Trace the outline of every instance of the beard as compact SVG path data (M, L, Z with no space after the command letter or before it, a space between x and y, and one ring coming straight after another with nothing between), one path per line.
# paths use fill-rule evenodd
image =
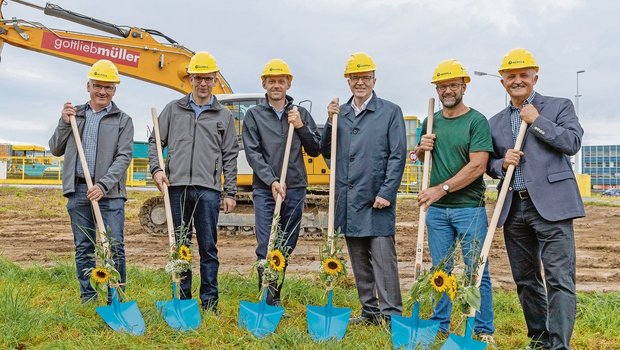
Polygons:
M451 97L445 98L440 98L441 101L443 106L446 108L452 108L456 106L461 103L463 97L455 94L455 95L452 99Z

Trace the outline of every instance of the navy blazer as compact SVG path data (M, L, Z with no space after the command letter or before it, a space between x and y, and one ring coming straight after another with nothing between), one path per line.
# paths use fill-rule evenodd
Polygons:
M545 96L535 93L532 103L540 115L527 129L522 150L524 154L520 163L527 190L534 205L541 216L548 221L557 221L585 216L584 208L569 157L575 155L581 146L583 130L579 122L572 103L569 99ZM490 123L494 152L490 154L487 173L494 178L503 179L505 173L502 167L503 159L507 150L514 147L510 120L511 116L511 108L506 108L490 119ZM509 212L513 197L513 190L510 186L498 223L498 228L504 225Z

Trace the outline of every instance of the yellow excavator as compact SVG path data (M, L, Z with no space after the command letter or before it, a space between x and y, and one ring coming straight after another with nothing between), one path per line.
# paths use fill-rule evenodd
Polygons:
M4 18L1 7L6 4L5 0L0 0L0 53L5 42L13 46L32 51L49 55L87 65L91 65L99 59L107 59L115 63L121 74L172 89L184 94L190 93L191 89L186 68L189 61L194 52L157 30L117 25L64 9L56 4L48 3L44 7L22 0L11 1L43 11L45 14L80 24L113 35L104 36L49 28L40 23L14 18ZM320 235L321 228L326 227L326 216L318 210L324 203L325 193L321 186L329 184L329 171L323 157L312 158L305 155L305 161L309 185L311 190L308 196L308 204L312 206L302 220L302 234L313 235ZM263 101L265 94L235 94L226 79L218 71L219 84L213 89L221 103L231 110L235 118L238 135L241 135L244 113L251 107ZM151 234L165 234L167 230L163 205L163 197L152 197L143 203L140 216L142 226ZM254 234L254 221L251 209L240 205L236 214L220 214L219 228L229 234ZM239 202L248 204L251 200L250 189L252 181L252 170L247 163L243 150L243 145L239 136L241 151L238 158L238 170ZM157 41L155 37L165 39L164 43Z

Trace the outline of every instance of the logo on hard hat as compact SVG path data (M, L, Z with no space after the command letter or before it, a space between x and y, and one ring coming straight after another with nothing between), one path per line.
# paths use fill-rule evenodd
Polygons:
M283 71L283 69L281 68L274 68L272 67L268 70L273 71Z
M357 68L368 67L370 67L370 64L357 64Z
M437 74L437 78L438 77L445 75L450 75L453 73L451 72L443 72L445 73L438 72Z
M208 65L200 65L196 64L194 68L198 69L202 68L207 69L208 67Z
M520 60L512 61L514 60L509 60L508 64L517 64L522 63L522 64L526 62L524 60Z

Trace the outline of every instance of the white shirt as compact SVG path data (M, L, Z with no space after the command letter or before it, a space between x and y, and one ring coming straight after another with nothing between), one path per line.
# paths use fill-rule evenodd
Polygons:
M356 105L355 104L355 99L352 99L351 104L353 109L356 116L366 109L367 105L373 96L373 94L371 94L369 98L362 104L361 109L358 109Z

